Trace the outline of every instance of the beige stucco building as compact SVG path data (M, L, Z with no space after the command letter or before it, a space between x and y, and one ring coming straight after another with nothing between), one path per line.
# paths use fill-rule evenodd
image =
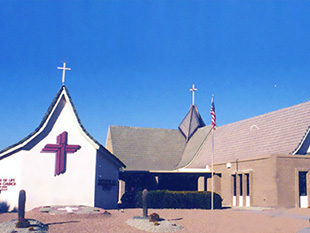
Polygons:
M232 206L283 207L289 208L294 207L308 207L310 203L309 197L310 165L309 147L310 141L309 129L310 123L310 101L290 107L219 127L213 131L211 126L205 126L199 114L196 106L192 105L189 112L180 125L178 129L159 129L132 127L110 126L108 134L106 147L128 166L121 171L120 178L124 181L121 186L124 190L149 188L151 189L192 190L211 190L212 155L214 159L214 189L223 199L223 205ZM212 132L214 137L214 153L212 153Z
M270 207L286 207L284 208L302 207L307 208L309 204L309 192L306 190L309 185L310 156L300 155L271 155L248 159L238 160L231 163L220 163L215 165L215 192L219 193L223 199L223 204L229 206L247 206Z

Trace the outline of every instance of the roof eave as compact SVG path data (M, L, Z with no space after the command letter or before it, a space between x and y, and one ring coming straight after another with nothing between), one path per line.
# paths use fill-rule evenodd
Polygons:
M117 166L121 168L126 168L126 165L119 159L103 146L101 145L99 149L99 152L100 150L103 154L107 154L108 155L107 158L111 161Z
M31 133L27 136L18 142L0 151L0 160L18 151L23 149L23 147L39 134L41 132L42 132L53 113L60 100L62 95L61 94L63 91L63 86L57 93L51 104L48 109L41 122L37 128Z
M82 124L78 116L78 115L71 98L67 89L65 86L62 86L60 90L57 93L38 127L31 133L23 139L16 143L0 151L0 160L5 158L21 150L23 150L24 146L26 145L37 136L44 130L60 101L63 95L66 100L67 103L69 103L70 108L78 123L78 127L81 133L94 148L98 150L100 146L102 146L99 142L94 139L86 130Z

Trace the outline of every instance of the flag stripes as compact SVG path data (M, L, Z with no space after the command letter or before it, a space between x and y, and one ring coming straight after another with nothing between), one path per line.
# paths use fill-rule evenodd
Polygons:
M214 100L214 96L212 96L211 104L211 108L210 113L212 117L212 127L215 131L216 127L216 118L215 109Z

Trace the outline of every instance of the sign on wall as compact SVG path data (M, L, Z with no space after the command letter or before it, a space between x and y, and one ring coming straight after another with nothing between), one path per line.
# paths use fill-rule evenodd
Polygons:
M112 186L116 186L116 180L104 179L98 179L98 183L97 184L98 186L102 186L103 191L107 190L111 190Z
M13 178L9 179L5 178L1 179L3 178L0 178L0 191L7 191L9 186L15 186L16 184L15 179Z

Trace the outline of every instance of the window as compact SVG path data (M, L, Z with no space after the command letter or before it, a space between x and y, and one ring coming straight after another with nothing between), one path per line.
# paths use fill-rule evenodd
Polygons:
M250 196L250 175L249 174L245 174L246 182L246 195L249 196Z
M237 194L236 189L236 184L237 186L236 181L236 175L232 175L233 177L233 196L236 196L236 192Z
M299 196L307 196L307 172L302 171L300 172L299 173Z
M240 196L244 195L243 194L243 178L242 174L239 174L239 178L240 188Z

